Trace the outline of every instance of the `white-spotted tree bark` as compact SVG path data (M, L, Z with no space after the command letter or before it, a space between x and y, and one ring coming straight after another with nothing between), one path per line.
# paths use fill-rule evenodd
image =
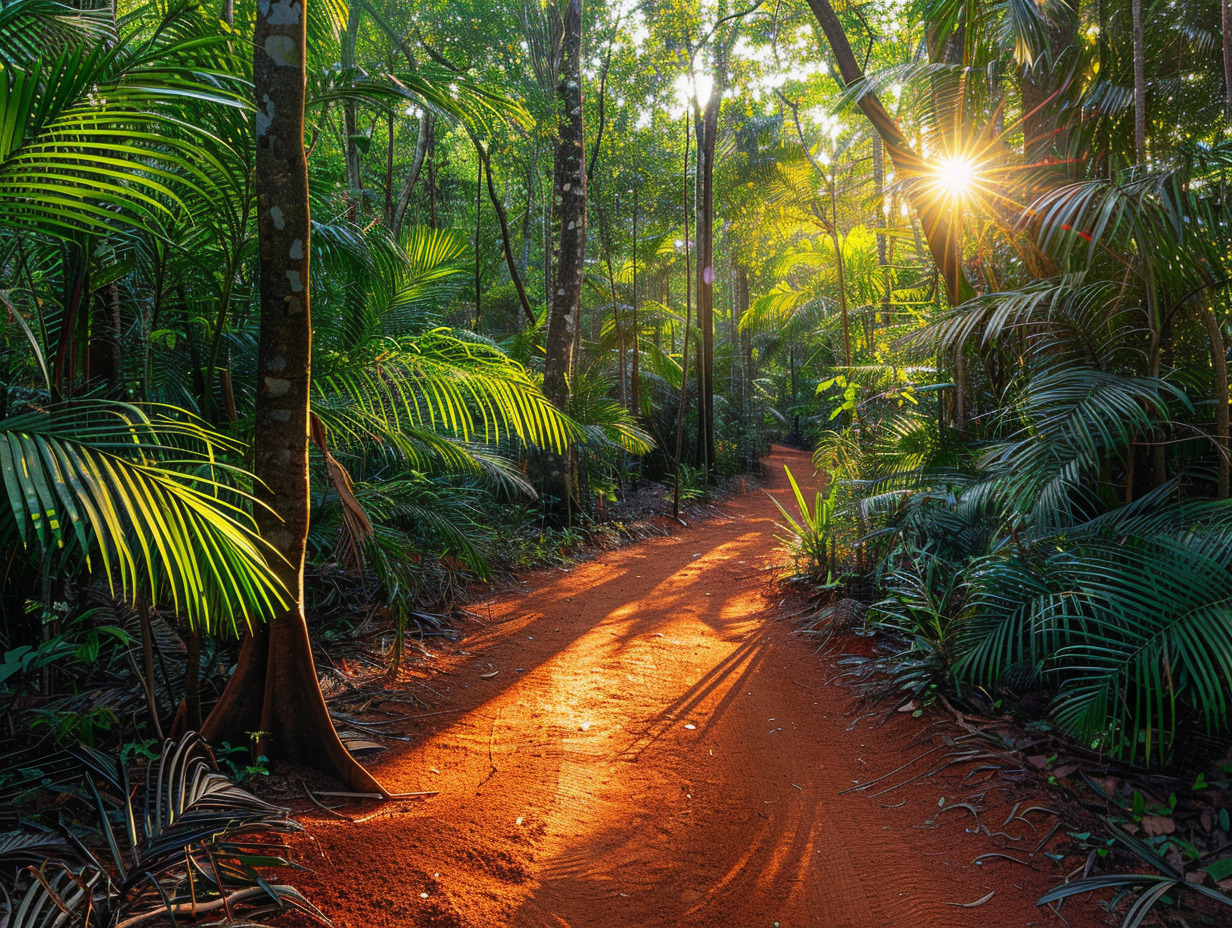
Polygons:
M562 0L562 34L556 93L558 120L554 154L555 231L553 245L555 271L547 336L544 391L562 409L568 400L568 380L572 363L574 334L577 327L584 270L587 210L581 78L581 47L582 41L581 0Z
M701 465L708 475L713 475L715 463L714 421L714 337L713 296L715 276L714 261L714 166L719 114L721 106L723 77L726 70L726 55L719 54L715 64L715 85L697 123L697 226L696 230L697 254L696 278L700 335L697 376L699 389L698 420L698 454Z
M554 268L546 344L544 392L559 409L567 410L569 401L569 386L579 314L584 271L587 207L581 63L582 41L582 0L561 0L555 15L559 17L561 38L556 76L557 134L555 142L553 186L555 226L553 240ZM550 454L544 474L545 490L563 501L570 493L568 457Z
M256 173L261 308L254 455L259 506L255 515L262 535L284 560L274 566L287 592L288 606L265 626L245 637L236 671L202 729L210 741L243 744L258 731L261 749L269 757L305 764L332 775L354 790L383 793L381 787L348 753L336 734L318 683L303 608L303 570L310 506L308 464L311 327L309 292L309 207L307 165L303 142L305 81L305 16L301 0L274 0L257 5L253 78L256 103Z

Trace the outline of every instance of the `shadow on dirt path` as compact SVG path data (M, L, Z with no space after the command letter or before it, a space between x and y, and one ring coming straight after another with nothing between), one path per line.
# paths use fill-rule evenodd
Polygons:
M934 831L917 827L936 812L941 788L926 782L881 799L839 792L919 756L910 743L927 722L899 716L882 727L854 726L850 693L824 682L836 673L777 613L768 571L777 555L775 508L757 489L721 504L721 513L668 537L642 541L566 571L549 572L491 600L491 619L442 659L448 670L432 682L453 712L422 719L415 742L382 758L377 773L390 790L440 790L426 803L385 806L359 825L303 814L312 834L301 846L314 875L295 878L340 926L631 928L704 925L713 928L1014 928L1061 923L1033 901L1060 877L1005 862L974 866L973 858L992 849L991 839L969 834L955 815ZM777 448L768 463L770 491L786 501L785 462L799 478L812 473L808 455ZM962 908L992 892L993 898L976 908Z

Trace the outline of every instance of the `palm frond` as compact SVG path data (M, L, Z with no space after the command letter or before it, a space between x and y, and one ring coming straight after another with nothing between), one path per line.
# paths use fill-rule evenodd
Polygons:
M159 415L153 419L135 406L100 402L56 406L0 421L0 462L8 504L4 527L28 552L54 558L80 558L89 570L103 574L112 590L131 598L143 594L155 602L168 598L174 609L199 628L243 630L262 620L282 603L284 594L267 561L273 551L261 540L243 506L250 499L228 481L243 474L223 464L217 456L235 445L198 423Z
M112 37L115 33L112 11L106 7L95 9L82 9L57 0L10 0L0 7L0 56L11 66L21 66L25 63L75 44Z
M0 227L21 228L61 237L105 233L117 228L136 228L157 234L183 209L186 195L206 196L214 175L226 174L199 124L184 118L182 108L187 100L205 106L248 108L241 82L223 71L211 70L208 47L225 45L224 36L180 38L174 29L155 29L152 39L131 44L97 45L77 44L5 69L0 81ZM190 15L178 9L167 14L171 20Z
M579 433L578 426L559 412L544 396L529 372L493 346L465 341L442 327L412 338L373 340L360 357L338 356L325 359L324 371L314 382L314 389L327 405L350 404L374 420L383 419L394 428L409 426L438 430L465 440L475 439L497 445L507 434L529 445L562 451Z

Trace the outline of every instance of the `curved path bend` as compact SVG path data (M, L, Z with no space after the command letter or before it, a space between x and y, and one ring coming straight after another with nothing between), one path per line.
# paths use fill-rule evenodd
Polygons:
M293 878L343 928L652 928L683 925L729 928L1023 928L1061 923L1033 903L1062 871L1042 856L1041 873L1003 860L973 866L975 856L995 849L990 838L969 834L970 816L950 814L933 831L917 827L936 814L943 786L928 780L880 798L840 791L910 761L923 750L909 743L927 724L904 715L878 728L865 721L849 730L855 709L842 686L826 685L834 667L777 615L768 570L777 556L776 511L764 492L755 490L724 502L718 514L671 535L613 550L572 569L548 572L479 606L483 624L439 656L443 672L429 682L444 697L436 713L414 723L414 740L380 757L376 774L393 791L440 790L429 801L386 805L358 825L305 813L310 834L300 855L315 872ZM801 478L812 472L807 455L778 448L768 462L768 489L786 502L785 463Z

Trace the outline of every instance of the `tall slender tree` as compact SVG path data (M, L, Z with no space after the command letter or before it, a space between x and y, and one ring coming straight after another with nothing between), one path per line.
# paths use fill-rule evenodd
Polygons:
M684 183L684 232L683 247L685 290L685 312L683 324L680 389L676 423L673 495L673 518L679 519L681 463L683 448L683 431L688 385L688 357L692 299L690 269L690 219L691 205L689 201L689 150L690 146L689 127L691 114L685 113L685 145L682 172Z
M1133 76L1134 123L1135 129L1135 158L1138 163L1143 163L1146 159L1147 116L1146 111L1145 36L1142 8L1142 0L1131 0Z
M1226 113L1228 118L1232 121L1232 0L1221 0L1222 51Z
M515 288L522 309L530 326L534 326L536 319L523 283L521 272L513 254L513 242L509 226L507 212L495 185L490 154L482 142L476 137L472 138L478 155L481 160L486 181L488 196L498 220L501 235L502 251L511 280ZM529 218L529 204L526 214Z
M304 562L310 506L308 462L311 331L309 280L310 224L307 163L303 142L306 34L304 7L296 0L257 4L253 77L256 104L256 176L261 304L254 456L258 528L281 558L275 569L288 594L289 605L265 626L246 635L236 670L203 728L210 740L243 744L255 732L265 755L311 765L359 791L384 793L373 777L346 751L335 730L318 683L304 611Z
M698 455L707 474L713 474L715 463L714 421L714 284L716 276L714 264L714 173L717 145L718 124L728 63L730 45L736 34L732 31L727 40L717 43L713 64L713 83L710 95L701 108L697 121L696 231L697 237L697 254L696 277L700 337L697 378L699 387Z
M633 231L632 244L633 259L632 274L631 320L632 324L631 381L631 413L639 418L642 414L640 363L640 327L638 315L638 266L639 256L638 245L639 197L640 177L636 177L632 191L633 203L632 226Z
M426 110L420 117L416 145L411 168L405 180L392 214L390 227L395 238L399 237L414 187L419 177L424 164L433 130L433 115Z
M358 106L355 100L349 98L343 103L344 126L344 138L347 187L348 217L353 223L358 220L362 181L360 159L358 115ZM353 71L356 63L356 48L363 4L354 2L349 5L347 23L341 46L341 66L348 72Z
M544 387L548 396L562 408L568 402L568 383L573 357L574 332L577 327L584 270L587 210L581 63L582 39L582 0L563 0L555 14L561 18L559 64L556 70L557 136L555 141L553 194L555 203L554 265L555 269L547 338Z
M569 401L569 383L580 311L586 237L587 209L581 57L582 51L582 0L563 0L554 13L560 20L560 42L556 81L557 129L554 152L553 194L555 206L554 269L546 345L544 392L561 410L567 409ZM555 455L546 475L551 492L563 499L570 494L568 460Z

